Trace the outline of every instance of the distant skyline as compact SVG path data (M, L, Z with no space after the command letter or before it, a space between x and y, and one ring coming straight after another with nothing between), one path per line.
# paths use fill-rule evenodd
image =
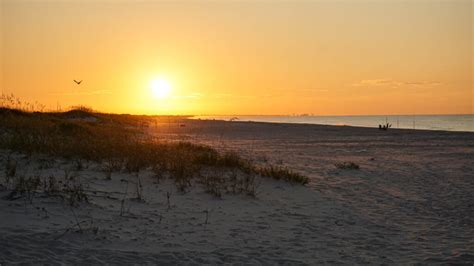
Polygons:
M3 93L15 95L29 102L38 101L53 109L60 103L63 108L72 105L86 105L98 110L108 112L144 114L243 115L278 115L301 114L332 115L474 114L473 62L474 10L472 1L387 0L303 1L101 1L82 0L46 1L0 0L0 86Z

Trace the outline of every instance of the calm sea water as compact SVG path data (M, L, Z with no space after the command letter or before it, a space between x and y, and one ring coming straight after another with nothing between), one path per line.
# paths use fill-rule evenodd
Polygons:
M397 116L198 116L194 118L206 119L229 120L237 118L240 121L270 122L279 123L303 123L310 124L339 125L370 127L378 127L378 125L388 123L392 124L392 128L418 129L429 130L462 131L467 131L474 132L474 115L401 115Z

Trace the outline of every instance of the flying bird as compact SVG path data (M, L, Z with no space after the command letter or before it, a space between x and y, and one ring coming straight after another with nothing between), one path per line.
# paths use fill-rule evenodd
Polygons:
M83 80L78 81L76 80L72 80L78 85L80 85L82 81Z

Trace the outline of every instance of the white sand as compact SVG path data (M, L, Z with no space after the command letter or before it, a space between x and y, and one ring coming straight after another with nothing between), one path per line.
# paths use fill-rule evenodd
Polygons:
M113 173L111 181L104 180L105 175L99 165L90 162L85 170L74 172L87 187L90 203L76 208L69 207L59 199L37 196L30 205L22 199L12 201L0 199L0 263L83 263L139 264L174 263L317 264L349 264L474 262L474 133L464 133L393 130L386 132L370 129L343 127L207 121L183 121L176 124L163 124L150 128L150 132L166 139L197 141L210 144L218 148L235 150L261 163L268 162L285 165L310 177L312 182L306 187L266 179L261 182L257 199L245 196L225 195L221 201L207 194L197 184L189 193L180 194L169 180L157 183L150 172L143 171L138 175L143 185L143 201L132 200L136 195L137 176L123 173ZM28 157L13 154L20 163L19 174L47 176L53 174L64 177L64 169L74 168L71 162L39 156ZM361 170L338 170L333 163L352 160L361 166ZM0 153L0 178L4 178L6 151ZM128 191L125 196L125 216L120 216L121 203L128 183ZM166 193L171 192L171 209L168 209ZM50 164L51 168L39 170L39 165ZM9 193L0 189L0 198ZM206 211L210 215L205 225Z

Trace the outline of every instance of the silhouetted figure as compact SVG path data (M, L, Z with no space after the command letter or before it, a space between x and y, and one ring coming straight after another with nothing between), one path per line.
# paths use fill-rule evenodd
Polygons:
M80 85L82 81L83 80L78 81L76 80L72 80L78 85Z
M392 125L388 123L384 125L380 125L379 123L379 130L389 130L387 129L391 128Z

